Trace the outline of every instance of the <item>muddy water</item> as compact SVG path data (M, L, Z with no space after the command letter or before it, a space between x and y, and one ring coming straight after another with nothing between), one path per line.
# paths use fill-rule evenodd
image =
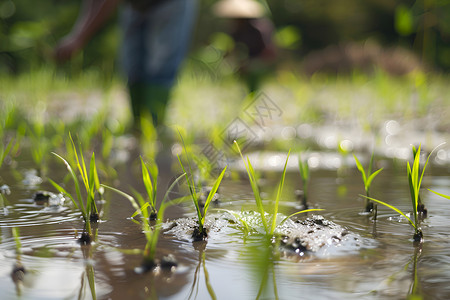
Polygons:
M368 216L361 214L364 201L357 196L364 191L361 179L354 166L312 170L309 201L312 207L326 209L322 214L325 218L345 227L360 238L357 246L334 246L315 254L300 256L294 253L269 251L258 235L247 235L237 227L227 226L211 233L207 243L193 243L188 239L166 230L161 235L158 245L157 257L173 254L180 265L173 273L160 270L143 274L136 273L134 269L140 265L141 256L120 250L127 249L143 249L146 241L138 225L128 219L134 210L126 200L112 193L106 194L96 240L92 247L82 247L75 241L83 225L79 214L68 202L56 207L48 207L35 204L31 198L36 189L55 191L45 182L36 186L25 186L7 165L2 168L2 180L9 185L11 192L0 211L0 281L1 299L225 299L256 299L259 294L260 299L403 299L414 293L426 299L447 299L450 295L450 249L449 244L450 202L424 189L422 194L430 216L422 222L425 241L421 247L414 247L411 240L413 230L408 223L391 210L380 207L376 225ZM383 172L374 180L372 195L408 212L409 198L404 161L393 162L385 160ZM250 187L245 179L239 180L228 178L223 182L219 207L237 211L255 209ZM301 186L298 173L293 166L288 172L285 190L280 207L281 213L290 214L298 209L299 203L293 192ZM448 169L433 165L427 172L424 182L425 187L450 195L449 174ZM127 192L130 185L142 192L137 163L118 167L120 187ZM261 170L261 185L264 199L270 199L279 179L280 173ZM167 209L167 220L194 216L192 204L184 204ZM10 273L17 262L27 269L22 281L14 282ZM164 189L173 176L167 164L161 167L160 188ZM56 163L48 177L62 181L66 170ZM12 236L12 226L20 230L21 254L17 255L15 242ZM208 222L215 222L213 216L221 216L217 211ZM23 173L19 163L18 171Z

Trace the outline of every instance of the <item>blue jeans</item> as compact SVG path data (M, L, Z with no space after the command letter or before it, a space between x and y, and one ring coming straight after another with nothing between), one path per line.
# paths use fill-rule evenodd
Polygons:
M173 85L180 65L187 52L189 47L192 29L196 16L197 0L166 0L145 11L137 11L127 4L123 7L121 18L121 23L123 30L123 40L121 56L124 71L128 79L128 83L131 85L135 83L145 83L163 86L169 88Z

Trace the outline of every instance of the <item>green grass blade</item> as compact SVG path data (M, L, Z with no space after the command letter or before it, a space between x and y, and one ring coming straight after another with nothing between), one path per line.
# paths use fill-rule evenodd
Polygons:
M178 183L185 175L185 173L179 175L172 183L167 190L163 198L162 203L165 203L169 195L169 194ZM183 196L182 198L184 198ZM179 199L181 199L180 197Z
M86 167L86 163L85 162L84 157L81 146L81 143L79 147L80 151L81 163L81 168L79 164L78 166L80 170L81 175L87 191L89 190L89 179Z
M95 201L95 193L98 189L99 185L100 185L96 169L95 159L95 155L93 152L91 159L89 171L89 183L88 187L89 189L88 194L89 192L87 208L89 210L93 210L95 214L98 214L98 210Z
M430 189L428 189L429 191L435 193L435 194L445 198L449 200L450 200L450 196L440 193Z
M416 225L415 224L407 215L397 208L387 203L380 200L379 200L369 197L363 195L359 195L361 196L369 199L372 201L376 202L385 206L395 211L407 219L413 227L414 228L416 229Z
M159 172L158 168L156 163L153 163L148 166L148 170L150 174L153 179L153 198L156 201L157 197L157 183ZM154 205L156 205L156 203L155 201Z
M130 187L132 193L134 197L137 201L139 203L139 207L140 206L144 205L147 201L144 198L137 190L132 187Z
M95 153L93 153L92 156L90 165L92 176L94 180L94 184L95 190L99 190L100 186L100 182L96 166L95 159Z
M210 192L209 193L204 206L202 220L202 224L204 224L207 211L209 207L209 205L217 191L226 171L227 167L225 167L222 171L218 178L216 180Z
M446 144L444 143L446 142L442 143L435 147L429 154L424 165L421 176L420 177L419 184L419 188L420 188L424 174L429 161L429 159L434 151L439 147L444 144Z
M418 220L417 213L417 207L418 197L416 197L416 190L414 184L413 175L409 162L407 162L407 172L409 187L410 189L411 201L413 212L415 222L416 224Z
M374 159L374 152L372 152L371 157L368 168L367 174L368 178L369 176L372 172L373 163ZM368 186L370 186L369 184Z
M69 132L69 137L72 145L74 156L75 154L76 164L78 169L82 177L83 182L85 186L86 190L88 190L88 183L85 178L87 177L83 172L83 170L80 164L80 163L77 150L74 142L72 137L70 133ZM83 159L82 152L81 154L81 158Z
M384 169L382 168L379 169L373 173L371 175L369 172L370 175L367 180L367 183L366 183L369 188L370 188L371 183L376 176Z
M318 211L322 211L325 209L306 209L308 210L304 210L296 212L286 217L280 222L279 226L280 226L286 222L287 220L296 215L309 212Z
M81 210L86 222L88 222L89 217L86 212L82 198L81 193L79 182L77 177L75 173L70 165L64 158L57 154L53 152L51 153L53 154L62 160L66 166L74 182L76 192L78 201L79 203L79 207Z
M420 187L419 184L420 165L420 146L419 146L415 156L412 168L411 167L413 184L415 191L418 191Z
M273 235L276 226L276 222L278 211L279 203L284 185L285 178L288 160L289 160L290 150L289 150L285 163L280 182L278 186L278 188L273 211L272 223L270 231L270 235Z
M140 157L141 161L142 169L143 182L145 186L150 203L153 209L157 210L156 209L155 204L156 206L156 198L154 192L156 192L156 184L154 185L153 183L150 175L148 169L145 164L142 157Z
M109 189L121 195L127 199L128 199L131 204L136 211L140 210L140 207L135 199L130 195L122 191L107 185L103 184L100 185L103 187Z
M135 200L137 200L141 208L141 212L143 217L145 218L149 218L149 214L150 216L148 209L146 209L142 210L142 206L143 208L145 204L149 204L146 206L145 206L146 208L150 206L151 207L150 203L145 201L144 197L136 190L133 188L131 188L132 192L134 196ZM156 210L155 211L156 213Z
M139 214L143 215L143 213L142 212L147 210L147 208L151 205L149 204L151 203L147 202L145 203L141 206L139 210L137 210L132 214L131 218L133 218Z
M267 221L265 216L265 212L257 183L256 175L254 170L248 157L247 158L247 164L244 158L241 150L236 140L234 143L236 146L246 169L249 179L252 190L255 197L255 199L259 213L260 213L262 222L266 233L268 233L268 226Z
M269 233L268 228L268 223L265 215L265 211L262 200L260 195L259 188L257 183L256 174L250 161L247 157L247 162L248 166L250 183L254 194L257 207L260 213L262 222L266 233Z
M357 168L360 172L362 176L364 185L366 186L367 177L366 176L365 171L362 165L356 156L356 155L353 154L353 155Z
M191 181L188 174L185 169L182 163L181 159L177 154L178 160L179 162L184 174L189 187L190 194L195 206L197 214L200 230L200 231L203 230L202 215L201 210L198 203L198 198L195 189L193 181L192 183Z

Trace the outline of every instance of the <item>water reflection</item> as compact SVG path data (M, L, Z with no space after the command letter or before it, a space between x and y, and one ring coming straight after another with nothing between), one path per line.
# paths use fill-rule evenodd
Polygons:
M22 252L20 238L19 230L16 228L12 228L12 234L15 241L16 247L16 261L13 267L13 269L11 273L11 277L16 287L16 294L19 298L22 294L22 292L24 277L27 271L23 265L22 266L21 258Z
M198 252L198 263L195 270L194 275L194 279L187 299L197 299L198 295L198 291L200 283L200 270L203 266L203 272L205 280L205 284L210 298L214 300L217 299L215 292L210 281L210 276L206 267L205 257L206 243L205 241L198 241L193 243L194 247Z
M408 299L417 299L415 300L423 299L423 295L421 291L419 279L418 274L418 270L417 266L419 257L422 252L422 245L420 245L414 248L414 254L411 260L413 262L412 275L412 282L410 290L408 294Z
M84 295L86 288L86 280L89 287L90 294L93 300L97 299L96 295L95 278L95 274L93 264L93 247L90 245L81 245L81 250L83 254L84 262L85 266L85 270L81 276L80 291L79 289L78 299L86 299L86 296Z

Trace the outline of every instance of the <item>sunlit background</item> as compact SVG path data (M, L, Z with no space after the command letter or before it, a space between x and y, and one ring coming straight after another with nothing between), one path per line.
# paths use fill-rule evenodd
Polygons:
M450 0L397 1L389 0L259 0L264 12L261 16L272 23L275 54L269 61L257 60L245 69L249 49L232 39L233 21L214 12L218 1L199 0L198 14L189 52L177 77L163 125L155 129L145 118L140 132L134 132L126 80L118 58L121 34L117 12L88 44L68 61L59 65L53 58L54 47L71 29L79 13L80 0L50 1L0 0L0 263L0 287L10 299L50 299L52 290L55 299L92 299L100 299L213 298L253 299L261 297L287 299L304 294L320 299L343 298L397 299L414 296L418 299L448 299L450 275L448 242L449 201L424 189L420 192L429 211L422 224L426 242L418 248L411 245L412 226L397 213L379 205L378 221L374 222L372 215L362 214L364 186L355 164L354 153L366 167L374 153L374 169L385 168L373 182L373 195L408 212L411 208L405 161L413 159L411 145L422 145L422 161L434 148L424 181L426 187L449 195L450 135ZM198 169L193 177L201 183L211 182L214 169L229 164L216 207L243 213L260 228L254 199L243 164L232 141L236 139L255 167L264 205L271 205L290 148L291 154L287 167L286 186L278 212L288 215L301 208L298 190L306 188L299 175L299 160L303 159L311 169L310 207L325 209L322 216L350 230L348 247L331 247L302 258L287 251L273 253L259 237L250 235L224 212L214 212L212 236L203 247L193 244L185 229L166 223L157 248L157 258L172 252L181 264L177 272L137 274L134 269L142 260L136 253L146 245L141 228L129 218L135 209L119 195L111 193L100 201L101 217L97 239L92 247L80 249L74 238L82 229L81 213L68 201L51 205L36 204L33 198L38 190L56 191L49 178L74 192L65 166L52 151L74 162L74 153L68 134L82 144L87 163L94 151L101 182L129 192L135 190L144 194L139 156L151 164L161 156L158 199L181 170L175 155L191 154ZM195 216L193 203L168 208L167 219L187 217L187 227ZM24 280L10 280L13 263L21 263L29 271ZM248 81L248 70L256 74L257 84ZM20 236L15 236L11 228L20 228Z

